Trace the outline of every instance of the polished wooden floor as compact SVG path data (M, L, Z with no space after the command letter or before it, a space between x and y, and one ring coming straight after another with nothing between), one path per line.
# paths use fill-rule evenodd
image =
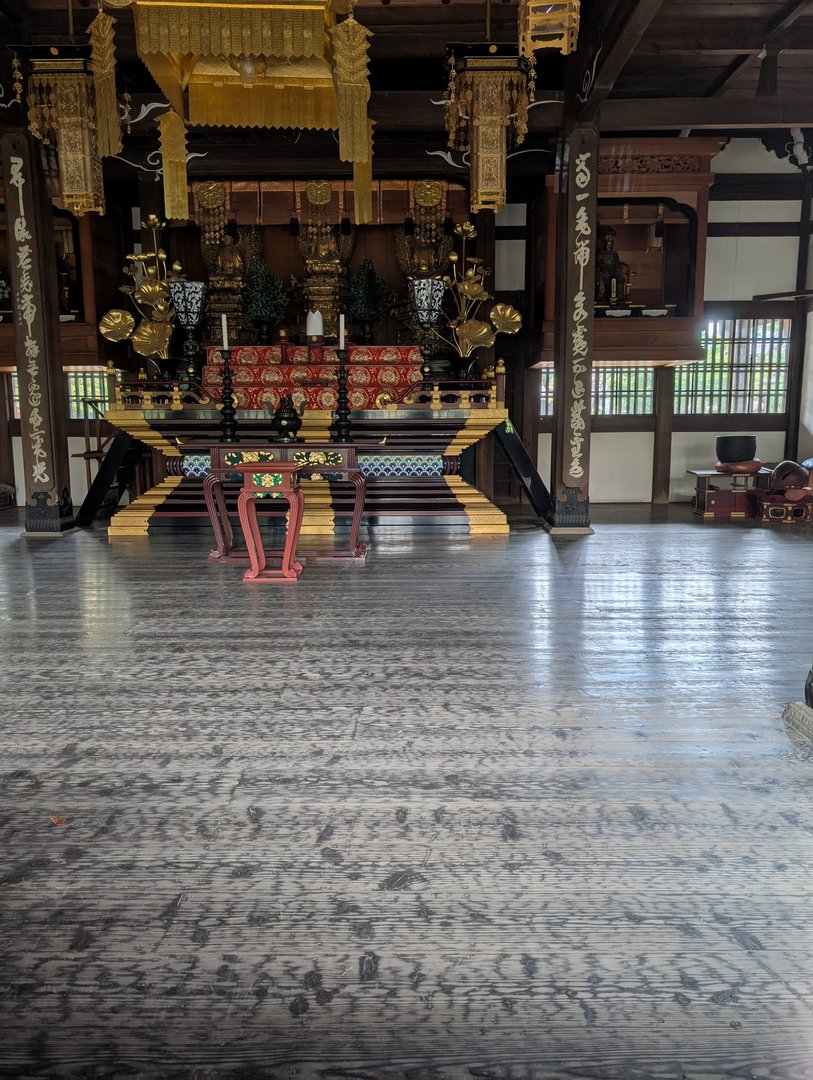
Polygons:
M681 506L656 519L598 508L595 536L558 543L526 523L506 538L476 540L435 532L377 533L366 566L312 564L297 585L242 585L242 566L206 564L206 533L108 545L100 532L52 540L24 539L13 518L0 528L2 675L0 769L0 1073L3 1077L354 1078L361 1080L565 1080L781 1080L813 1076L813 753L781 724L784 703L800 699L813 652L813 529L702 525Z

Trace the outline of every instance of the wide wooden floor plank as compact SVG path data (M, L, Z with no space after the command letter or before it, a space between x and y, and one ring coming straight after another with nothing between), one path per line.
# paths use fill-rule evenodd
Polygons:
M813 1077L813 750L782 726L783 705L800 697L813 650L812 529L702 526L675 509L666 521L626 525L617 514L584 540L556 543L534 528L482 542L436 532L376 532L365 567L311 563L293 588L242 585L240 566L207 564L205 532L108 544L93 531L45 541L21 538L12 515L0 516L0 852L0 1077L444 1080L795 1080Z

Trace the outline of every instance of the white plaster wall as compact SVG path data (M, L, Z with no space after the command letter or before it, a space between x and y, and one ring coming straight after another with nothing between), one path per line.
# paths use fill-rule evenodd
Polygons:
M525 203L508 203L503 208L499 214L495 216L495 228L523 226L526 224L526 215L527 209Z
M525 280L526 242L520 239L504 240L497 239L495 245L495 261L494 288L498 291L519 291L524 290Z
M792 237L709 237L707 249L704 299L708 301L751 300L753 295L794 290L795 282L798 238Z
M713 173L763 173L792 174L797 171L787 158L779 159L772 151L768 151L762 144L760 139L752 138L733 138L722 151L712 159L711 168Z
M805 460L813 456L813 312L807 318L806 350L804 371L802 387L802 396L800 424L799 451L799 460Z
M782 222L799 222L801 213L801 200L749 200L747 201L732 201L710 202L709 207L709 222L717 223Z
M85 464L82 458L76 458L71 455L69 464L70 472L71 496L76 509L80 506L88 490L85 471ZM14 437L12 441L13 449L17 506L25 506L25 492L23 468L21 437ZM68 455L83 453L85 448L84 439L79 437L68 437ZM97 463L91 462L91 477L95 476L97 469Z
M552 434L548 433L538 433L537 471L549 490L551 486Z
M590 501L597 503L631 502L647 502L651 501L652 467L654 444L654 434L650 432L618 433L594 433L591 440ZM551 464L552 434L541 432L538 436L537 469L546 486L551 487Z
M726 418L722 417L719 431L693 432L673 432L670 477L670 502L690 501L695 487L695 478L686 474L686 469L712 469L716 462L716 435L731 434L724 426ZM784 431L755 431L757 439L756 455L763 461L775 463L784 457Z
M634 503L651 501L654 436L654 432L600 433L593 432L591 441L590 458L590 501L596 503Z

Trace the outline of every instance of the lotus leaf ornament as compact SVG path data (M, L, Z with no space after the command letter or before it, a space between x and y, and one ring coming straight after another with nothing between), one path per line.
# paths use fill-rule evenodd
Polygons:
M163 282L154 278L145 278L137 289L134 295L135 301L140 304L156 305L160 301L166 301L169 296L168 290Z
M489 324L477 319L469 319L456 329L456 336L463 350L461 355L468 356L476 348L483 347L490 348L494 343L496 334Z
M127 339L135 328L135 320L129 312L119 309L112 309L102 318L99 324L99 330L106 339L115 342Z
M168 323L155 323L144 320L133 333L131 338L135 351L140 355L146 357L163 356L168 348L172 332L172 326Z
M510 304L500 303L494 306L489 313L489 317L497 333L515 334L522 328L522 317L520 312Z
M474 301L482 301L490 299L491 295L485 290L480 282L476 280L464 280L458 284L459 291L468 299Z

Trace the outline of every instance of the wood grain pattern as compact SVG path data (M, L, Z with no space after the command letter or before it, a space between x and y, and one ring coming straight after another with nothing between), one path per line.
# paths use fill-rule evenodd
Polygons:
M598 507L596 536L557 544L537 528L479 542L436 531L374 535L366 567L310 563L290 590L242 586L240 566L206 564L207 532L106 545L103 534L79 533L54 541L22 541L12 513L0 527L0 633L4 654L0 775L0 1077L331 1078L438 1080L794 1080L813 1076L813 981L809 927L813 873L813 746L797 741L779 720L785 702L800 698L811 652L810 529L696 525L680 507L633 526Z

